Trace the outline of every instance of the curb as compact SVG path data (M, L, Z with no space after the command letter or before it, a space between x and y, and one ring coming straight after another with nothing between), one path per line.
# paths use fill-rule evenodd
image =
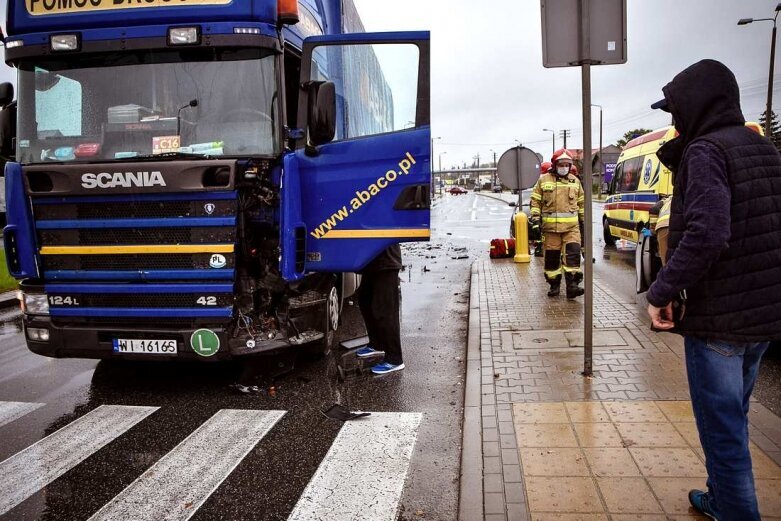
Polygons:
M471 265L468 337L467 342L466 377L463 424L462 429L462 443L458 521L482 521L484 517L483 494L483 466L482 443L480 329L480 295L478 289L479 278L476 263Z
M0 309L4 308L8 308L16 306L19 306L19 301L17 295L17 290L13 290L0 293Z

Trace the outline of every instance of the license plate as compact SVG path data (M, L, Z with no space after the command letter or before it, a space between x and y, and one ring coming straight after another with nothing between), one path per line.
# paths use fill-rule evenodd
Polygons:
M113 339L113 352L118 353L145 354L173 355L177 353L177 341L170 339L166 340L146 339Z

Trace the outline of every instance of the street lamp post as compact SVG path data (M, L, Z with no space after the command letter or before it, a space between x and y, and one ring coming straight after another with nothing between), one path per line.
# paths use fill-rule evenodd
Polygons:
M771 21L773 25L771 40L769 75L768 83L767 104L765 116L765 136L772 139L771 128L772 102L774 67L776 40L777 25L776 24L778 16L781 11L781 2L775 7L775 14L773 18L763 18L759 19L745 18L739 20L737 25L746 25L758 21Z
M591 106L598 107L600 111L599 124L599 131L600 135L599 142L599 169L598 184L598 188L597 197L601 196L602 185L603 181L604 170L603 155L603 106L596 104L591 104Z
M433 160L435 156L434 153L434 141L436 140L440 140L443 138L439 137L432 137L431 140L430 156L430 160L431 170L433 170ZM432 174L431 179L431 194L433 198L434 192L434 177Z
M556 147L555 142L555 134L556 136L555 130L549 129L544 128L543 131L550 132L552 133L552 154L556 153L555 152Z
M442 166L441 158L443 154L447 154L447 151L443 151L445 152L440 152L438 155L439 170L440 176L440 182L438 183L439 187L439 192L441 196L442 181L443 177Z

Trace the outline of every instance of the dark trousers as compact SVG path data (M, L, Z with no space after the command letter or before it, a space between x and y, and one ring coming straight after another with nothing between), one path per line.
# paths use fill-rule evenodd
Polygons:
M385 361L395 365L403 363L400 335L400 305L399 270L383 270L366 273L362 277L359 296L359 305L365 323L371 346L376 350L385 351Z

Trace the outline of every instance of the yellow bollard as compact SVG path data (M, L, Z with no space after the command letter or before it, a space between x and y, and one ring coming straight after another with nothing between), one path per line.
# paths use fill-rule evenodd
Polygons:
M526 215L523 211L519 211L514 217L515 234L516 244L516 253L514 259L514 263L528 263L532 260L529 251L528 228L528 219Z

